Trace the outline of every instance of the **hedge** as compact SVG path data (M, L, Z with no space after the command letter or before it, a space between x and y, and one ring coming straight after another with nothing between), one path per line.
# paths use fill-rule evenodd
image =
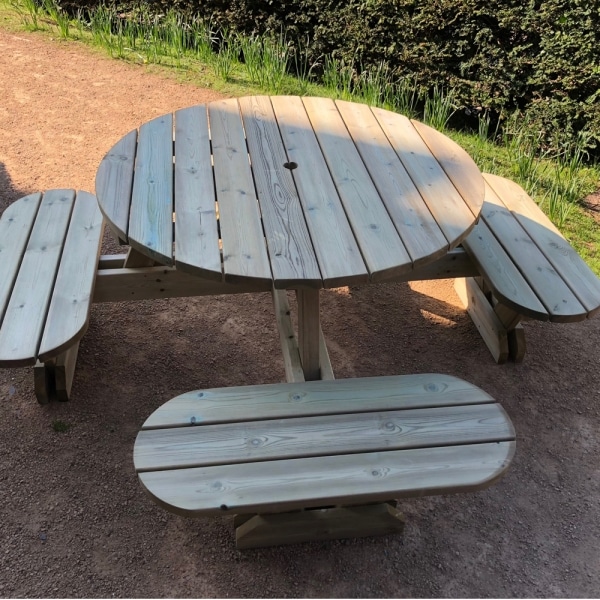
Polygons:
M500 118L520 109L548 144L565 144L580 131L587 132L588 149L597 149L600 133L600 4L597 0L426 0L247 0L148 0L151 9L161 13L173 7L183 13L209 19L220 26L248 34L284 34L288 41L300 44L312 62L321 62L326 54L353 64L359 69L368 69L386 61L398 79L411 75L424 90L442 86L453 88L464 114L479 114L486 111ZM133 8L126 0L120 6L124 11ZM86 4L97 0L68 0Z

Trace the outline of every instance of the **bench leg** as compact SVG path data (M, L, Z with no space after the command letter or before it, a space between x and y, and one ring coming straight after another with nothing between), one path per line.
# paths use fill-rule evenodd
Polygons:
M526 351L525 332L521 324L522 316L512 309L495 302L494 311L507 330L509 350L509 357L517 363L522 362Z
M526 351L525 332L520 322L522 317L518 312L498 303L481 278L463 278L455 280L455 290L497 363L503 363L509 358L518 363L522 362Z
M70 396L79 346L79 340L61 355L44 363L38 361L34 367L34 388L37 400L41 404L46 404L53 400L64 401L68 401Z
M458 295L487 346L497 363L504 363L508 359L509 353L508 334L506 329L493 309L481 288L473 278L457 278L454 287Z
M250 516L241 515L233 522L236 527L236 545L238 549L246 549L313 541L363 537L396 533L402 533L404 526L404 519L393 503L382 503L373 505L311 509L288 513L266 514Z
M34 381L34 391L37 399L40 404L48 404L55 395L54 366L52 361L45 363L37 361L33 369Z

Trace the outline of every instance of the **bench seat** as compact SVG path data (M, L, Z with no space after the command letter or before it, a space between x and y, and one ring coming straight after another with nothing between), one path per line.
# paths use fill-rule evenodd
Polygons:
M87 328L103 230L103 220L94 195L86 192L62 189L57 189L25 196L10 205L0 217L0 367L17 367L37 365L34 372L36 394L40 402L47 402L55 393L62 400L68 399L79 340Z
M425 374L247 386L194 391L178 396L157 409L145 422L135 442L134 463L141 483L154 500L169 511L185 516L258 515L258 519L243 519L238 530L238 548L299 541L381 533L376 526L360 533L358 524L324 526L322 510L334 510L334 521L344 515L351 521L356 521L358 507L347 506L390 501L405 497L473 491L485 488L499 479L508 468L515 450L515 432L505 411L485 391L449 375ZM386 515L383 532L389 532L389 508L375 508ZM289 511L305 511L304 517L295 514L290 525ZM268 529L270 519L280 534ZM317 533L309 525L317 520Z
M521 320L528 319L556 322L577 322L592 316L600 310L600 280L521 186L505 178L490 174L484 174L486 192L480 220L462 245L475 264L482 278L477 282L474 278L457 280L456 289L498 362L503 362L510 355L516 360L521 360L525 352L524 335L519 325Z

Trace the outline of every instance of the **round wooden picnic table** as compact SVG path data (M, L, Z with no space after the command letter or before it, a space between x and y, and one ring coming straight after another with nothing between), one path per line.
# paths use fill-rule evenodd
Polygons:
M479 169L464 150L442 133L397 113L356 103L315 97L253 96L217 101L176 111L149 121L120 139L101 161L96 178L96 194L107 223L119 239L147 257L204 278L233 283L269 281L275 289L301 289L307 314L318 314L318 289L388 280L436 260L455 247L468 235L478 218L484 198L484 182ZM310 339L318 329L318 318L312 320Z

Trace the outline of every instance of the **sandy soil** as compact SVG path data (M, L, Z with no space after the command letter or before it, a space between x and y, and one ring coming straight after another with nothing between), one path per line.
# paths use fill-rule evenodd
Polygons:
M371 286L325 292L323 302L323 325L337 377L426 372L448 372L481 386L503 404L515 423L519 442L514 466L498 485L479 493L403 501L407 522L405 535L307 544L242 552L235 551L230 519L188 520L164 512L143 494L132 466L132 447L139 426L154 409L173 396L194 388L282 381L285 375L269 296L202 298L92 306L90 329L82 342L71 402L40 407L33 396L31 370L0 370L0 597L594 597L600 593L600 442L600 319L574 325L525 324L530 349L523 365L495 365L448 281L426 284ZM95 171L104 153L125 133L151 117L217 97L213 92L173 82L139 67L103 58L78 45L53 42L33 34L0 32L0 209L29 192L56 187L74 187L93 191ZM51 425L57 420L69 424L68 432L56 432ZM105 252L116 249L107 237Z

